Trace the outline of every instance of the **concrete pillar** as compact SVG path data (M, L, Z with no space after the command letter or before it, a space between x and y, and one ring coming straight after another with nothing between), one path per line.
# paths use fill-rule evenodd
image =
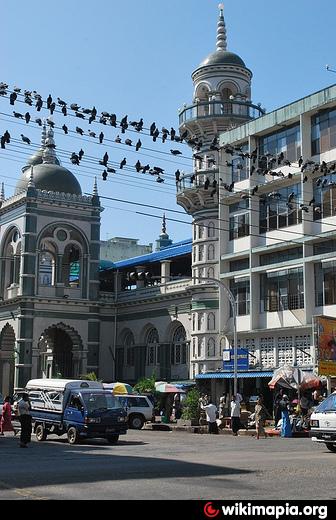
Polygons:
M161 262L161 283L164 284L170 281L170 268L171 260L165 260Z

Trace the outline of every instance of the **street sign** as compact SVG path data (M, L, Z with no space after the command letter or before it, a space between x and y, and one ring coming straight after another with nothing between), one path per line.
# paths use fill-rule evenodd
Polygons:
M238 347L237 352L237 371L244 371L248 370L249 366L248 351L244 349L239 349ZM232 371L234 370L234 348L228 349L223 350L223 370Z

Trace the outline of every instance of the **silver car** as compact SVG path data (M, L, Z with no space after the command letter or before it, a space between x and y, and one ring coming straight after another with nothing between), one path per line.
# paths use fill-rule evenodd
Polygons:
M127 411L128 423L129 428L134 429L141 429L146 421L154 421L154 407L151 401L148 396L140 395L124 395L118 397Z

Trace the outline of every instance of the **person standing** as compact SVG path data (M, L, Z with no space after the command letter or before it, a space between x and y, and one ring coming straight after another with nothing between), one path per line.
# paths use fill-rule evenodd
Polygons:
M27 444L31 441L32 423L32 418L30 413L31 409L31 405L29 399L28 393L24 393L22 397L18 404L18 409L19 419L21 426L20 442L19 446L22 448L27 448Z
M240 428L240 401L233 395L231 399L230 408L231 406L231 414L230 412L231 418L231 426L232 432L234 436L237 436Z
M290 422L288 406L289 404L289 399L287 395L283 395L281 401L280 399L279 405L281 412L282 425L281 428L281 437L288 437L286 438L292 437L292 430Z
M226 395L227 394L223 393L219 400L219 419L223 419L225 416L226 399Z
M6 396L4 400L4 402L2 412L2 416L0 422L0 435L3 436L5 431L15 431L12 425L11 417L12 415L12 410L10 402L10 397Z
M201 405L206 414L206 418L208 425L208 433L211 434L218 434L218 426L216 420L216 415L217 409L215 405L210 401L209 402L209 403L205 405Z
M266 418L269 414L263 403L263 399L261 395L259 398L258 396L257 402L255 406L255 412L256 434L256 438L259 439L261 434L262 435L267 439L267 435L265 429L264 430Z

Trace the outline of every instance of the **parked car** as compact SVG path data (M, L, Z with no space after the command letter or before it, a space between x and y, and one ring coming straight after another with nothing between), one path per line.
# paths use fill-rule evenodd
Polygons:
M141 429L146 421L150 421L154 420L154 407L152 402L148 396L140 395L123 395L118 397L127 411L128 424L129 428L134 429Z
M312 441L324 443L329 450L336 453L336 392L333 392L323 401L316 407L310 417L310 424L311 428L310 435Z

